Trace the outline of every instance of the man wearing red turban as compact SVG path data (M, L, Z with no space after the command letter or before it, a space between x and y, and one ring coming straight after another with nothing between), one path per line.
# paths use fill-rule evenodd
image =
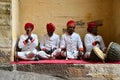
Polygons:
M88 23L87 31L89 32L85 35L85 37L84 41L86 49L85 58L87 59L88 58L89 59L90 58L90 54L93 48L94 47L98 47L103 51L105 51L106 48L103 40L101 36L97 34L99 33L96 32L98 32L96 23L95 22L92 22Z
M60 47L62 50L61 55L69 59L77 59L78 57L78 56L82 55L83 51L83 46L80 35L79 34L74 32L76 25L75 21L74 20L70 20L68 21L66 27L67 25L67 32L62 35Z
M33 24L29 22L30 23L26 23L24 27L26 32L26 33L20 36L20 39L18 43L18 46L21 50L21 52L17 52L17 57L24 60L34 60L37 53L37 52L36 48L35 50L36 46L38 46L38 39L37 35L32 33L33 29L34 29L34 25Z
M55 27L53 23L48 23L46 26L47 34L45 34L41 37L40 46L40 47L42 51L39 51L38 53L41 59L48 59L57 57L58 55L57 50L58 52L59 44L60 40L58 35L54 33L55 29Z

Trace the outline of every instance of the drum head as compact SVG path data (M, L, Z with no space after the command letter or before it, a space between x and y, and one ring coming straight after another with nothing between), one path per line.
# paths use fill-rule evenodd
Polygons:
M102 50L99 49L101 48L95 47L94 46L93 50L98 57L102 60L104 61L105 59L105 55L102 51Z

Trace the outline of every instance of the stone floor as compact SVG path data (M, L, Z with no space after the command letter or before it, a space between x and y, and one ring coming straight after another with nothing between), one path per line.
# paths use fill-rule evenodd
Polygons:
M43 74L38 74L30 72L14 71L6 71L0 70L0 80L66 80L58 77L56 77L52 76Z

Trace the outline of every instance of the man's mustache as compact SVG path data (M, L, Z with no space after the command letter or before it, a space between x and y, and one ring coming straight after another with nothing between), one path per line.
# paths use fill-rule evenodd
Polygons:
M30 32L30 30L25 31L27 32L28 35Z

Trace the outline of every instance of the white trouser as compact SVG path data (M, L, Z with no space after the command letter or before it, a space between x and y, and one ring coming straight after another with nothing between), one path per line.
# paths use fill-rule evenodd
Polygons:
M37 55L37 50L32 50L34 51L27 51L17 52L18 59L19 58L25 60L34 60L35 59L35 55L33 58L28 58L25 56L29 54L30 53L34 53L32 54Z
M61 55L70 59L77 59L77 58L79 54L79 52L77 51L69 52L68 50L66 54L66 52L61 52Z
M59 56L59 54L61 50L59 49L57 49L53 51L54 52L50 54L52 55L45 53L47 52L41 51L39 51L37 55L39 55L39 57L43 59L47 59L51 57L56 57L58 54Z

